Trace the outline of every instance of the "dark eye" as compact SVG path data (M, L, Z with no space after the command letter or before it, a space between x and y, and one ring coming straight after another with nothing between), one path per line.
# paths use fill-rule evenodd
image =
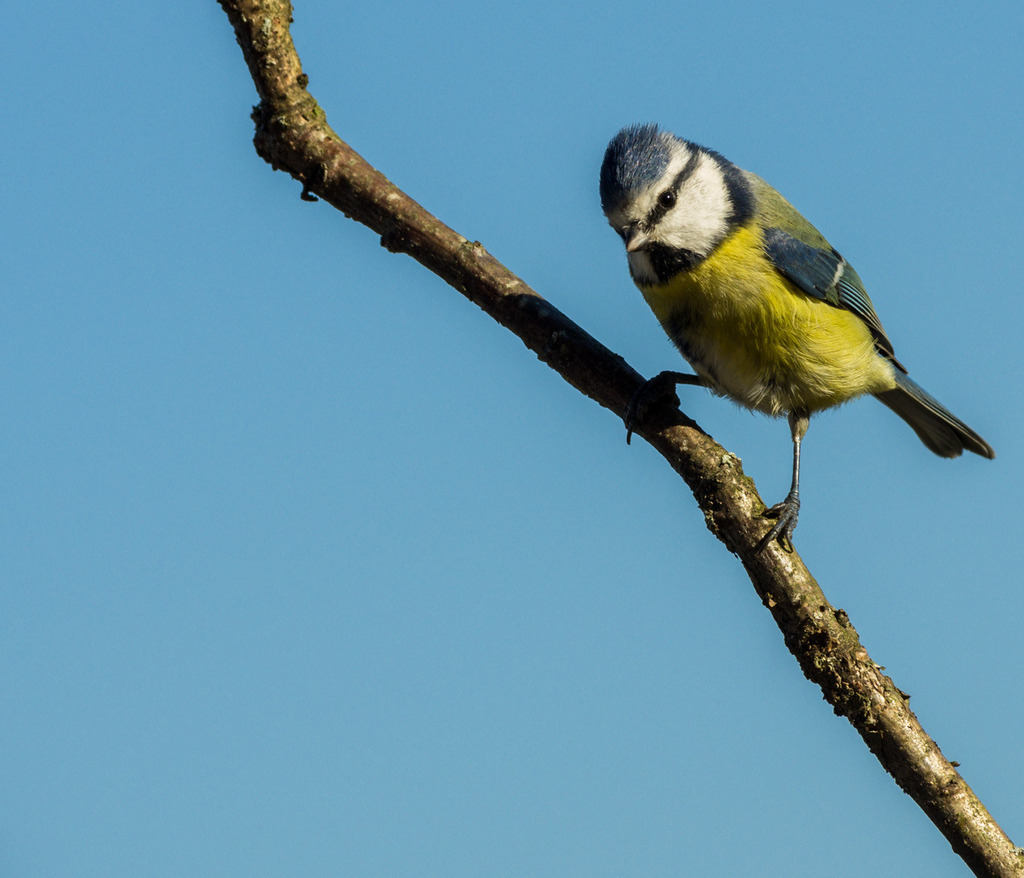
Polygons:
M676 193L672 190L667 190L658 195L658 204L663 208L667 210L674 206L676 199Z

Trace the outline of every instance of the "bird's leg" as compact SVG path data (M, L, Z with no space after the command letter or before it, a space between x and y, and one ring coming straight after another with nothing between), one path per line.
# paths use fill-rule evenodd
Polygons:
M628 404L624 419L627 430L627 444L629 444L634 431L643 421L650 407L666 397L675 397L675 387L680 384L705 386L703 379L696 375L671 371L664 371L643 383L633 395ZM678 406L678 397L673 400Z
M797 523L800 505L799 494L799 483L801 443L809 425L809 415L792 411L788 417L793 443L793 472L791 488L785 499L780 503L773 506L764 513L766 517L775 518L776 522L766 535L758 544L757 551L763 551L772 541L777 539L781 547L788 552L793 551L792 536Z

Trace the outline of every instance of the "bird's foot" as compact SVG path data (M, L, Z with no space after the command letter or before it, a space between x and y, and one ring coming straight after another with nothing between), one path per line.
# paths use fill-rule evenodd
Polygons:
M703 383L699 376L670 371L664 371L645 382L637 389L628 403L624 418L627 431L627 444L629 444L634 431L644 420L652 406L667 399L678 407L679 399L675 392L676 386L681 383L699 385Z
M782 502L773 506L765 511L765 517L776 519L775 523L769 531L758 544L756 551L761 553L772 541L777 540L780 546L787 552L793 552L792 536L797 524L800 502L798 494L791 491Z

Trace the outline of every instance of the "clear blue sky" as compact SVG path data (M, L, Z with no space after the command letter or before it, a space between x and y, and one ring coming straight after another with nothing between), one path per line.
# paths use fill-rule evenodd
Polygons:
M561 381L508 333L434 277L325 205L301 202L299 184L263 164L251 148L253 88L223 11L209 3L79 5L40 0L6 10L0 323L0 772L0 873L6 876L430 876L967 875L943 839L801 674L739 565L707 531L687 489L643 442L626 447L622 423ZM296 0L294 35L314 92L339 135L449 225L483 244L571 317L646 374L682 365L629 280L621 245L600 214L596 176L605 144L621 125L650 120L717 149L779 187L858 269L910 373L993 444L997 460L935 458L893 414L869 398L813 420L806 444L799 549L834 603L847 609L871 654L907 692L920 719L1018 844L1024 842L1024 637L1021 417L1024 9L1017 0L960 8L910 4L524 3L503 14L476 3L363 5ZM787 426L687 389L683 408L741 459L769 502L782 498L790 476Z

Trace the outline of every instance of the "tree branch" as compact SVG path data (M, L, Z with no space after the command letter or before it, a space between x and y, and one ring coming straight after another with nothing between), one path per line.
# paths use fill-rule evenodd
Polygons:
M736 459L673 406L655 407L636 432L658 450L692 490L711 531L738 556L764 605L768 608L807 678L818 685L837 715L846 716L887 771L919 805L975 873L986 876L1024 876L1024 852L1015 847L917 721L904 695L869 657L844 611L833 609L799 557L773 545L759 554L755 549L766 528L763 503ZM303 184L302 198L321 198L378 233L385 248L412 256L518 336L529 349L576 388L620 417L643 378L621 358L607 349L495 260L480 244L459 236L377 172L334 133L311 94L290 34L291 6L287 0L219 0L232 24L261 101L253 112L256 152L275 168L286 171Z

